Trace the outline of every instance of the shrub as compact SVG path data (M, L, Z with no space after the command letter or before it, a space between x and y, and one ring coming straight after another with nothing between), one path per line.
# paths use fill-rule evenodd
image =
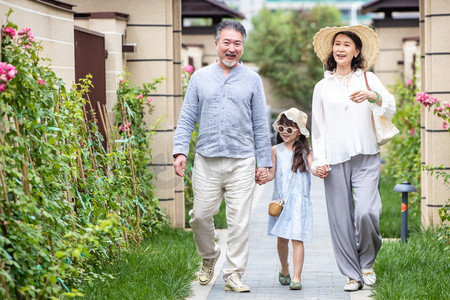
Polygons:
M153 175L148 168L151 157L148 147L149 137L144 128L142 103L129 101L135 91L147 95L155 86L150 85L138 90L127 90L124 85L119 93L120 113L129 131L118 130L124 123L105 126L107 130L108 150L102 147L103 136L99 133L96 120L109 124L106 113L95 116L86 99L92 86L89 75L68 92L61 79L48 67L43 64L46 60L39 57L41 45L35 42L31 29L26 28L17 32L17 26L7 19L6 25L2 27L2 42L0 70L0 248L0 295L4 298L44 298L72 296L80 294L77 288L82 280L89 281L106 275L95 272L94 267L103 261L114 259L117 253L128 247L130 243L139 243L143 236L162 227L165 220L153 192ZM145 180L136 180L137 176Z

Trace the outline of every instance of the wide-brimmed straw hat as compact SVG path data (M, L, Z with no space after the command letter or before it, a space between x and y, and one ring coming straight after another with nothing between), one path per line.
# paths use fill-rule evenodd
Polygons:
M372 66L375 62L379 55L380 47L380 40L374 30L364 25L353 25L355 26L327 27L323 28L315 34L313 41L314 51L321 61L325 64L327 59L332 51L332 45L333 39L338 32L349 31L355 33L362 40L362 54L366 62L366 69Z
M308 116L307 114L301 111L296 108L291 108L287 110L280 113L275 121L272 125L274 131L278 133L278 123L282 116L283 115L284 115L290 120L296 123L301 133L307 137L309 137L309 132L306 127Z

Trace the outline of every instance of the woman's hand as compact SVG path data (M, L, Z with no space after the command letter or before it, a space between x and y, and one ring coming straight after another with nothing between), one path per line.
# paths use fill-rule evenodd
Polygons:
M353 93L349 96L350 100L356 103L360 103L366 100L370 100L369 99L373 101L374 100L378 97L377 96L374 92L369 91L360 90ZM373 98L373 95L375 95L375 99L371 99Z
M317 167L317 171L319 178L323 178L322 179L327 177L329 173L329 166L327 165L323 165L325 166Z

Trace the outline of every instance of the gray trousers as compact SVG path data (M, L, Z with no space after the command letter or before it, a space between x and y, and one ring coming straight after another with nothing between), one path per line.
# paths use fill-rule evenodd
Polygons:
M380 173L380 153L372 155L358 155L353 157L348 161L331 166L331 170L324 182L331 238L337 264L342 274L353 280L360 281L363 285L361 269L371 268L374 262L382 243L379 225L379 217L381 213L381 201L378 188Z

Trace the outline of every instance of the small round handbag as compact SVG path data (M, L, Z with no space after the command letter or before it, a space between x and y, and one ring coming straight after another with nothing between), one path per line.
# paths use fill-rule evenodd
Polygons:
M268 212L270 216L274 217L278 217L281 213L285 204L285 200L287 195L287 190L284 196L284 199L277 199L273 200L269 203L269 207ZM292 171L289 178L289 181L288 190L291 183L293 174Z
M277 217L280 215L284 205L285 201L283 199L279 199L277 200L273 200L269 203L269 207L268 211L269 215L273 217Z

